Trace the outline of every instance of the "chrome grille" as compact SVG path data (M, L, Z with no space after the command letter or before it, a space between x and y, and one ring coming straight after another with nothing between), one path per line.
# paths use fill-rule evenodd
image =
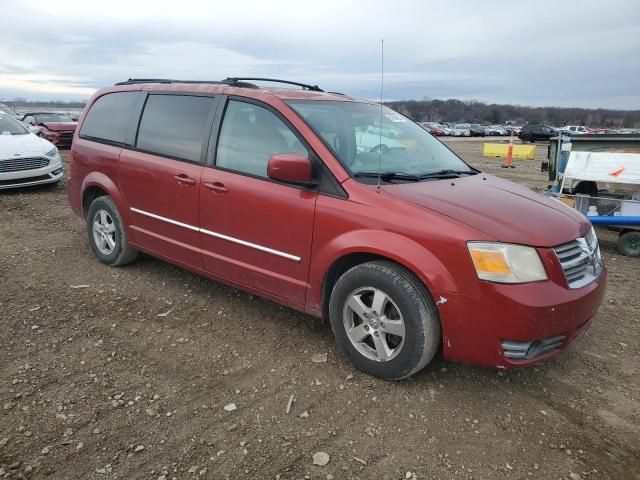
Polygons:
M21 158L0 160L0 173L12 172L30 170L42 168L49 165L50 160L46 158L37 157L33 158Z
M597 278L602 270L602 263L597 238L592 230L583 238L579 238L571 242L553 248L557 257L561 264L566 279L570 288L574 289L583 287Z

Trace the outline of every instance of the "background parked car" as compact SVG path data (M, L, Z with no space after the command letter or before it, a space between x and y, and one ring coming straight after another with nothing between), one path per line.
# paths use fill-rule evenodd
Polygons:
M524 125L517 136L523 141L535 142L537 140L548 140L553 137L557 135L557 130L551 127L544 125Z
M385 151L392 149L403 149L406 147L395 138L398 138L398 134L392 127L386 126L369 126L364 129L357 128L355 137L357 152L376 152L380 150Z
M16 119L20 117L18 113L12 108L6 104L0 103L0 113L4 113Z
M495 131L494 135L501 136L505 136L509 135L509 132L503 127L499 125L493 125L489 128L491 128L494 133Z
M433 122L422 122L419 124L433 135L438 136L442 136L446 135L445 131L440 124Z
M453 136L454 134L454 129L451 124L445 122L441 122L443 123L440 123L440 127L445 133L445 135L449 136Z
M38 112L25 113L22 118L22 122L30 126L33 132L49 141L55 145L61 147L70 147L77 124L70 116L56 113Z
M456 124L454 128L454 134L455 136L459 136L470 137L471 135L469 128L462 124Z
M503 128L507 131L509 135L513 132L516 136L519 133L520 129L520 127L512 125L504 125Z
M63 167L57 148L50 142L33 134L27 127L10 115L0 112L0 189L19 187L60 182L63 176Z
M577 126L573 125L575 126L567 126L562 129L564 131L570 135L589 135L593 134L592 130L589 128L583 125Z
M486 134L486 130L481 125L477 124L470 124L469 128L471 136L477 136L484 137Z

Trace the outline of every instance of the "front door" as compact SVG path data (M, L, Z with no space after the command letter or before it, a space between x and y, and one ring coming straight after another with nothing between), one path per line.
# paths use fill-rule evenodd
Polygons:
M269 180L267 174L267 163L274 153L298 152L310 155L308 150L284 120L272 110L264 106L239 100L229 100L222 120L215 156L215 168L205 167L200 184L201 228L204 268L214 274L302 305L304 301L308 277L315 206L317 192Z
M120 187L130 205L133 232L135 242L150 251L186 265L197 267L202 267L200 247L199 220L199 189L205 155L205 141L208 137L216 98L211 96L160 94L148 94L140 122L135 149L123 149L120 157L119 176Z

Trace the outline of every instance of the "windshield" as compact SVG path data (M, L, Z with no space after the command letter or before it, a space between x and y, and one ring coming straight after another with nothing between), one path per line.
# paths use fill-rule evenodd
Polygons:
M18 116L18 114L10 107L6 106L2 106L1 108L0 106L0 111L12 116L12 117L17 118Z
M52 113L54 114L38 114L36 117L38 123L66 123L73 122L72 118L66 115L58 114Z
M475 172L445 146L421 127L403 116L388 108L373 104L337 101L289 101L288 103L310 125L353 176L364 176L378 172L402 174L414 178L447 170L466 172Z
M30 133L22 124L7 115L0 115L0 134L22 135Z

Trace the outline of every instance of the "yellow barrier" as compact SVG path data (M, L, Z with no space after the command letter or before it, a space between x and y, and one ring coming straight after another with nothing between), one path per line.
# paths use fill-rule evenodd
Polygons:
M506 157L507 155L509 144L500 144L484 143L483 156L488 157ZM535 159L536 149L536 145L513 145L513 158L524 159Z

